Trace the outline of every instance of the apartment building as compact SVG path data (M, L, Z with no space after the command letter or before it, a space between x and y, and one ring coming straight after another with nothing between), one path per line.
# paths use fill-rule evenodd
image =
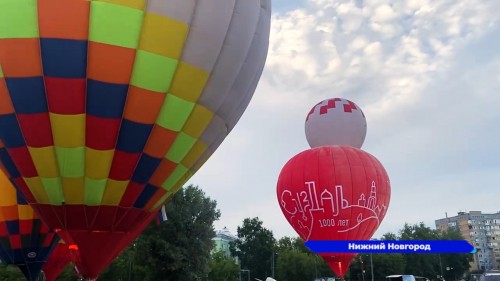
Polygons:
M483 269L488 270L500 270L500 212L494 213L482 213L482 211L472 211L468 212L459 212L457 216L449 217L446 214L446 217L435 221L436 227L439 231L444 231L452 227L458 229L465 239L475 247L477 251L474 255L474 261L471 265L471 270Z

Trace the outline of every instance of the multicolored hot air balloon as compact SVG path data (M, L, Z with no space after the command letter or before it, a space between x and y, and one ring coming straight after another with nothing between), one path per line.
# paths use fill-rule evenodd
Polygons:
M203 164L217 148L239 120L253 95L264 66L268 48L271 7L270 0L38 0L0 0L0 138L8 150L0 159L12 176L16 186L49 226L60 230L63 239L78 244L81 263L78 269L85 278L94 279L134 236L137 231L156 215L160 206L180 188Z
M386 214L390 199L390 185L389 178L383 166L374 156L357 148L346 146L323 146L303 151L292 158L285 164L280 174L277 186L277 196L281 209L287 220L303 240L369 240L376 230ZM345 253L320 254L339 278L344 276L354 255Z
M360 107L353 102L349 100L341 98L332 98L324 100L314 106L307 115L305 123L305 132L308 143L312 148L327 145L335 145L352 146L360 149L366 137L367 129L366 117Z
M21 270L27 280L38 280L39 274L50 253L57 243L60 238L44 224L33 210L22 197L20 193L15 189L3 171L3 167L0 167L2 171L0 171L0 258L3 263L17 265Z

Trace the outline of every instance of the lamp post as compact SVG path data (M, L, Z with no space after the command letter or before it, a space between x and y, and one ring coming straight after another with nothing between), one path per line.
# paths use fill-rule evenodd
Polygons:
M456 274L454 270L453 269L453 267L446 267L446 271L453 271L454 276L454 281L456 281Z
M275 278L275 255L278 255L278 253L274 252L274 251L273 249L271 260L271 277L274 278Z
M370 253L370 260L371 276L371 281L374 281L374 277L373 262L372 253Z
M128 280L131 281L132 279L133 264L133 260L135 256L135 245L136 247L135 240L132 244L132 252L131 256L129 253L129 261L128 276Z
M371 277L371 281L374 281L374 274L373 261L373 257L371 252L370 255L370 261ZM374 240L378 240L374 238L371 238L373 239L369 239L373 241Z
M361 267L362 281L366 281L365 280L364 276L365 272L363 264L362 256L360 255L359 254L359 259Z
M441 277L442 278L444 278L443 271L442 263L440 254L438 254L439 262Z

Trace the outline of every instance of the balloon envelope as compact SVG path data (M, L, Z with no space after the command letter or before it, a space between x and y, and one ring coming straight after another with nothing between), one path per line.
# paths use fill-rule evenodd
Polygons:
M132 240L131 234L145 221L153 219L160 206L191 177L217 148L235 125L246 108L256 88L267 56L270 22L271 0L206 0L202 1L184 0L105 0L99 1L77 0L27 0L23 1L3 0L0 4L0 136L7 149L0 159L12 176L16 185L51 228L63 230L79 247L82 263L80 270L85 277L94 278L114 257L123 245Z
M390 202L390 185L389 178L382 164L373 156L357 148L345 146L323 146L303 151L292 158L284 166L279 176L277 187L277 196L281 209L287 220L303 240L366 240L371 238L385 215ZM333 253L322 255L339 277L346 273L349 262L354 255L350 254Z
M58 236L52 231L42 222L34 211L22 197L20 193L14 188L3 171L0 171L0 258L3 263L16 265L21 269L27 280L37 280L42 267L47 260L49 255L59 240Z
M366 119L360 107L350 100L339 98L333 98L322 101L313 107L308 114L305 123L305 132L308 143L311 147L315 147L327 145L343 145L352 146L360 149L366 137L367 128Z
M60 240L50 255L47 261L43 266L43 270L45 277L47 281L55 281L64 269L71 261L71 255L70 251L69 246L64 240Z

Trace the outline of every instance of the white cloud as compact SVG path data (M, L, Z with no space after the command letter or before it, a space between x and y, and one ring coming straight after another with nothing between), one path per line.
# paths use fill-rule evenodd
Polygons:
M347 1L309 0L307 4L285 12L278 12L273 15L269 54L265 70L253 100L240 122L214 155L191 180L219 202L223 216L217 227L228 226L233 232L245 217L259 216L277 237L294 234L280 212L275 193L276 183L281 168L289 158L307 148L303 127L305 116L312 106L321 100L332 97L344 97L352 100L362 107L368 122L368 134L363 148L380 159L388 171L393 185L392 203L387 216L377 235L401 228L404 222L416 223L423 221L432 226L433 220L463 210L500 211L492 193L498 194L500 142L500 111L496 108L500 102L500 13L500 2L479 0L442 1L420 0L397 1L385 0Z
M382 4L375 8L373 12L372 20L376 22L386 22L391 21L397 18L398 14L396 13L392 7L386 4Z

